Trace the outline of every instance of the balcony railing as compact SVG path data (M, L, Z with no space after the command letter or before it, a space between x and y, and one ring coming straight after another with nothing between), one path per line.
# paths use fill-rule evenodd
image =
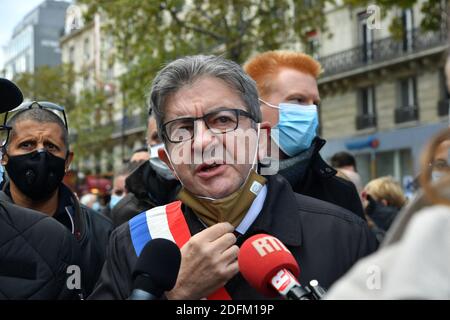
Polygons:
M447 116L449 115L450 99L443 99L438 102L438 116Z
M129 130L135 129L143 127L146 127L146 122L145 117L138 115L134 115L136 116L126 116L122 119L114 122L114 125L113 134L121 134L123 130L124 134L125 133Z
M391 60L410 54L415 54L433 48L447 44L448 40L446 27L442 27L440 31L429 31L425 32L418 29L409 30L402 39L397 39L390 37L374 41L366 45L361 45L357 47L324 57L320 59L324 72L323 76L328 76L356 69L357 68Z
M395 123L400 123L418 120L419 116L419 111L417 106L409 106L407 107L403 107L395 109Z
M359 130L376 127L377 125L377 119L375 115L373 114L363 114L361 115L357 115L355 120L356 124L356 129Z

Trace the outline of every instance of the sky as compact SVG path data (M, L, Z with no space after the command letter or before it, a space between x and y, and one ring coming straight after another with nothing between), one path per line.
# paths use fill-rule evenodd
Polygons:
M8 42L12 34L14 28L22 19L25 15L36 7L45 0L0 0L0 69L2 69L4 61L3 48Z

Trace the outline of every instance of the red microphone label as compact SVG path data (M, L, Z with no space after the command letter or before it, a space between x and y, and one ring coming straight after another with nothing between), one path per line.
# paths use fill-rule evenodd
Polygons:
M291 253L290 252L282 242L275 238L271 236L265 236L267 237L262 237L257 239L252 242L252 246L254 247L261 257L263 257L268 254L273 252L280 251L285 251L289 253Z

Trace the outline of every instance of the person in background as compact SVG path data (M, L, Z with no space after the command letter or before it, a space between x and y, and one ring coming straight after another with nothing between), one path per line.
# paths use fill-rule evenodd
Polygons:
M130 172L122 172L120 173L114 177L113 182L113 187L111 197L111 199L108 205L110 209L114 208L117 203L127 194L127 191L125 185L125 180L128 176Z
M141 212L145 211L154 207L169 203L175 200L180 188L180 184L166 164L158 158L158 149L162 148L163 146L157 132L155 117L150 113L148 120L147 135L148 152L145 152L149 160L144 162L129 175L125 181L125 186L129 193L122 199L118 203L111 211L111 219L115 227L120 225L129 220Z
M150 158L149 152L147 147L141 147L134 151L133 154L130 159L130 163L140 163L138 164L144 163L144 162L149 160Z
M356 160L352 154L342 151L344 152L339 152L333 155L330 160L331 166L337 170L342 172L355 186L359 194L361 193L362 189L361 177L358 173L356 164Z
M69 167L74 155L69 148L68 137L68 128L64 110L61 106L48 102L38 102L34 101L22 104L12 114L6 124L11 130L8 140L3 148L3 156L1 162L7 172L9 179L0 193L0 200L38 211L52 217L66 227L74 236L81 247L83 266L81 279L85 296L89 294L98 278L105 258L107 244L112 227L110 220L94 212L85 206L80 204L76 196L63 182L63 178Z
M91 193L86 193L88 194L84 194L80 199L80 203L87 207L92 209L95 210L95 205L98 200L97 194Z
M318 109L320 105L320 97L317 82L321 69L319 62L305 54L292 51L268 51L255 56L245 63L244 69L256 82L260 98L260 102L263 121L269 121L271 128L271 139L276 143L280 150L279 173L287 179L295 192L309 196L338 205L352 212L364 220L364 214L358 192L352 183L336 176L336 170L329 166L322 158L319 152L326 142L317 135L319 123Z
M365 186L362 192L363 205L365 209L366 216L369 226L376 236L378 241L381 242L385 234L389 228L400 210L402 209L406 202L406 198L399 183L389 176L377 178L371 181Z
M0 199L0 300L34 300L79 299L79 289L72 290L68 288L67 283L68 278L71 274L68 268L73 265L82 266L80 247L68 229L54 219L40 212L25 208ZM12 82L0 77L0 109L4 112L14 109L23 101L23 95L19 88ZM11 128L4 126L0 126L0 133L2 137L7 137ZM1 150L8 140L0 139Z
M445 140L440 143L436 148L435 153L430 161L429 165L432 170L432 177L431 175L433 181L437 181L443 176L444 176L450 172L449 158L450 138L449 140ZM413 199L420 192L421 188L420 182L421 178L421 173L419 173L414 179L411 184L411 189L409 199Z
M435 181L439 180L442 176L447 175L450 171L449 158L450 140L444 140L437 148L433 160L430 165L432 166L432 179Z
M341 299L383 299L431 299L450 300L450 294L450 183L450 176L448 172L437 181L432 181L432 163L438 146L445 140L450 138L450 129L445 129L432 139L422 155L421 168L422 173L420 177L422 189L418 191L417 195L399 214L386 235L377 252L361 260L343 277L332 286L325 297L329 300Z
M104 215L111 219L112 219L111 214L112 209L126 196L127 192L126 188L125 183L126 178L130 175L130 170L136 165L129 163L122 166L122 168L118 170L114 176L110 199L106 205L101 212Z

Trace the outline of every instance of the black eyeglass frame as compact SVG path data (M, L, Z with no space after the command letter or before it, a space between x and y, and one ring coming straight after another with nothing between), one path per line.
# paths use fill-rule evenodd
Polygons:
M64 125L67 131L68 127L67 120L65 112L65 108L61 106L51 102L45 101L28 101L30 102L25 102L20 105L16 108L12 110L5 113L5 115L3 125L7 127L6 125L9 113L14 113L19 112L23 110L30 109L35 105L39 107L41 109L46 109L55 110L61 112L63 116L64 124Z
M172 141L169 137L166 127L171 123L181 120L190 120L194 123L199 120L203 121L208 129L211 130L216 134L223 134L234 131L239 127L239 116L243 116L248 118L255 122L257 122L252 115L248 112L244 110L240 109L219 108L211 112L207 113L202 116L198 117L186 117L174 119L167 122L162 125L163 136L171 143L180 143L193 140L195 134L195 130L193 130L190 139L179 141ZM207 123L206 118L216 113L222 112L223 111L231 111L235 113L237 119L235 128L225 131L217 132L213 131L216 129L211 129Z
M6 135L6 139L4 141L0 141L0 148L6 147L5 146L7 143L9 139L10 132L12 128L12 127L5 125L0 125L0 131L6 130L7 131Z

